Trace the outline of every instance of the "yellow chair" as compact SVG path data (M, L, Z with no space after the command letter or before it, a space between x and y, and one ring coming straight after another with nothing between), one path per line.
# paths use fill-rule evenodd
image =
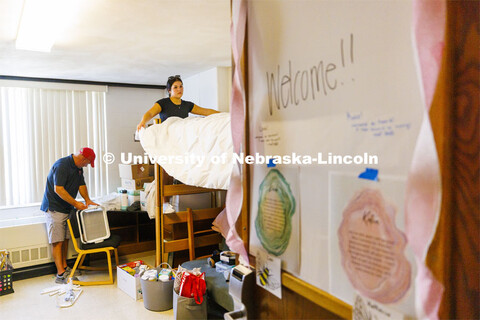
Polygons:
M109 270L109 280L101 281L72 281L73 284L84 285L94 285L113 284L114 282L112 270L111 256L111 252L114 251L116 265L119 265L117 248L121 240L120 236L112 234L109 238L100 243L94 243L84 244L81 242L77 242L76 238L80 238L80 232L78 227L76 215L74 213L67 221L75 251L79 254L69 277L69 279L74 276L76 269L95 270ZM108 269L106 268L85 266L82 265L87 254L98 253L101 252L106 252L108 263Z

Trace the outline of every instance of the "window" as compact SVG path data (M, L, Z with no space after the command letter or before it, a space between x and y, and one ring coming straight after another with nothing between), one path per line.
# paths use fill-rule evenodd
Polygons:
M106 167L101 155L106 151L105 98L106 87L94 86L0 80L0 208L24 206L42 202L48 172L55 161L60 158L76 152L82 147L89 146L97 153L95 168L84 168L85 179L91 199L107 194L107 176Z

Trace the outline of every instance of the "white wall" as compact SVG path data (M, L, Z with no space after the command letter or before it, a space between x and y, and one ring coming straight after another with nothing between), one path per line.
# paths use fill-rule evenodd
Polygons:
M109 192L115 192L121 184L118 168L118 164L121 163L121 152L127 153L131 152L135 155L143 155L144 151L139 142L134 142L134 134L137 126L145 112L153 106L155 102L165 96L165 90L161 89L128 88L120 87L110 87L106 96L107 126L107 150L114 154L116 160L113 164L108 166Z
M232 67L217 67L217 96L219 109L217 110L224 112L230 112L230 101L232 86Z
M224 112L229 112L229 103L231 88L231 67L217 67L181 80L183 80L184 87L184 94L182 99L185 100L190 101L201 107L213 109Z

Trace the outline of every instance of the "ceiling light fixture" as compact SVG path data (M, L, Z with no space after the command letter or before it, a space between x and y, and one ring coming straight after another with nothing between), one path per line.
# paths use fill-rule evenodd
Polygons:
M46 52L50 52L53 45L59 34L64 28L72 11L76 9L72 7L72 1L68 0L25 0L22 15L19 26L16 41L16 49L37 51Z

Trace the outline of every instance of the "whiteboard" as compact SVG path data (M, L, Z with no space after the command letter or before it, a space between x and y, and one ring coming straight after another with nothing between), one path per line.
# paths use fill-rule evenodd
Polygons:
M250 252L269 247L264 234L268 233L277 241L286 241L287 248L278 255L282 260L282 267L303 280L353 305L357 293L380 299L369 285L380 285L375 277L361 283L352 284L352 274L342 261L341 245L338 234L349 204L363 189L374 190L388 212L385 223L395 229L384 237L402 238L403 230L403 209L405 184L423 114L423 103L411 35L412 1L286 1L248 1L248 92L250 155L277 156L276 167L270 167L259 161L251 165L250 193ZM270 221L263 216L267 190L279 190L269 174L273 169L278 171L281 193L295 201L278 202L288 209L295 202L294 215L286 215L284 226L289 226L289 239L283 239L268 230L259 231L257 220ZM413 299L415 268L408 242L393 259L403 273L402 286L395 287L398 292L381 303L408 316L415 314ZM357 178L367 167L378 170L378 183ZM372 160L373 165L359 158ZM401 281L386 279L391 283ZM357 155L358 163L352 161Z

